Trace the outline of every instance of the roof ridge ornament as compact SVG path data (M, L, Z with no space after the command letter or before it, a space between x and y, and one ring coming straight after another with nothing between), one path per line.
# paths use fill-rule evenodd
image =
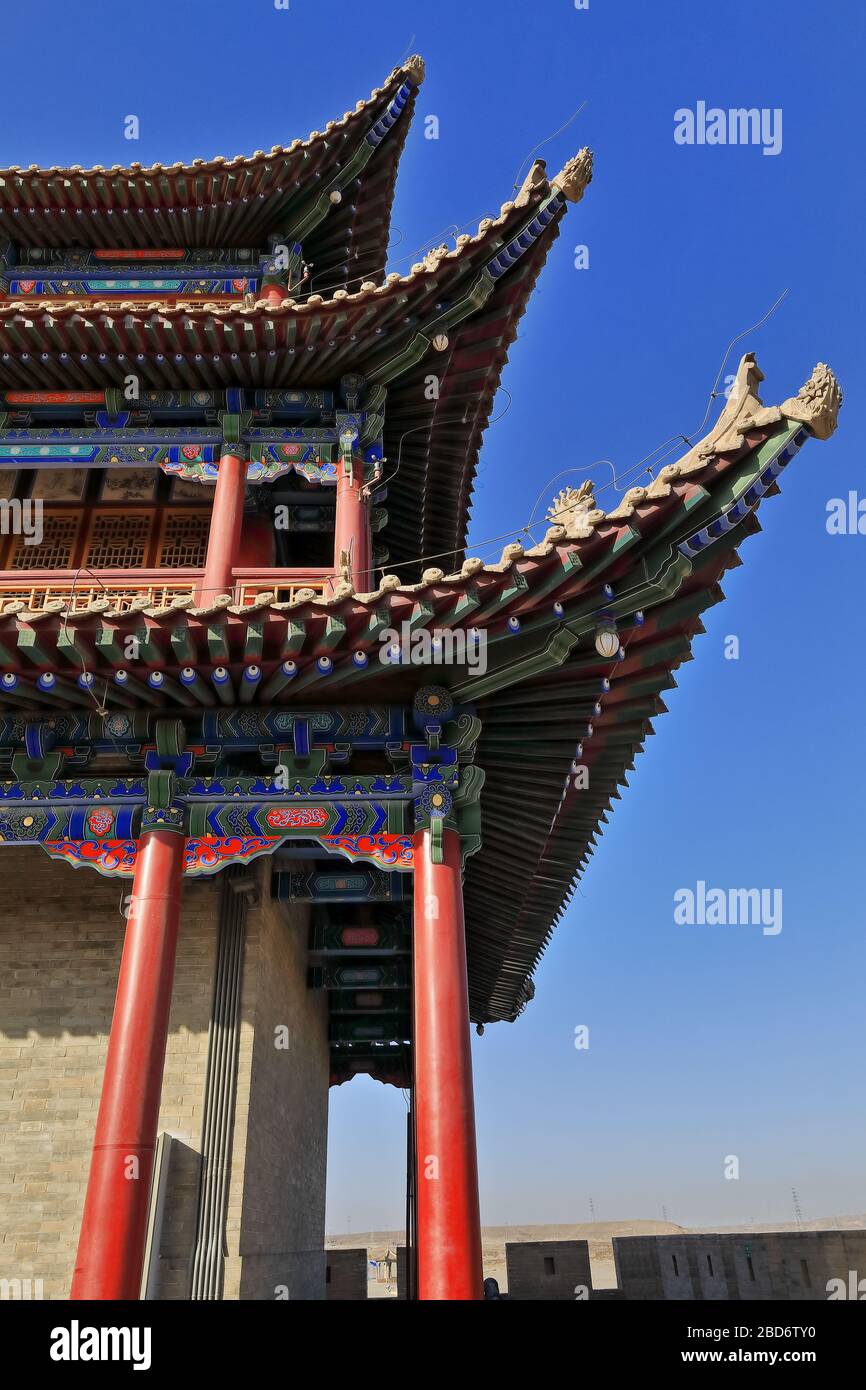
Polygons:
M593 176L593 153L588 147L583 147L567 161L560 172L550 180L551 187L558 189L568 201L576 203L581 200Z
M413 85L418 86L424 81L426 70L424 59L418 54L413 54L395 69L392 76L404 75Z
M546 162L542 158L533 162L515 198L506 205L509 210L514 206L523 206L533 191L549 186L546 171Z
M815 437L822 440L830 437L837 427L838 415L843 399L843 393L837 379L831 369L824 362L819 362L796 396L783 402L779 409L784 417L801 422L807 426Z
M702 469L712 457L736 451L742 447L749 431L764 429L786 419L801 423L818 439L828 439L834 432L842 399L841 389L833 373L825 363L819 363L796 397L789 398L779 406L764 406L758 394L758 387L764 378L753 353L745 353L741 359L733 381L726 393L726 404L715 426L680 459L663 467L647 489L647 497L653 500L667 495L671 481Z
M569 486L562 489L548 508L545 518L556 526L564 527L567 532L571 532L579 519L583 522L587 514L596 509L593 484L591 480L584 480L577 489Z
M801 387L796 397L790 397L779 406L764 406L758 393L759 385L764 378L753 353L745 353L741 359L723 411L716 425L704 441L696 447L700 453L714 452L719 453L739 446L746 430L777 423L784 417L807 425L814 437L828 439L836 428L843 393L834 375L825 363L818 363L807 382Z

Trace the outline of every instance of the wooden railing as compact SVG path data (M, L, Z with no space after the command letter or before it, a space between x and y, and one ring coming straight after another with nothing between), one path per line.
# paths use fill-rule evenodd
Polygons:
M135 294L123 291L102 291L90 293L83 292L61 296L57 294L0 295L0 305L17 307L24 311L27 307L36 308L60 304L71 304L91 305L95 302L140 304L144 310L151 304L157 304L161 307L188 310L207 306L219 308L243 308L265 298L264 291L246 294L223 295L219 294L179 295L156 291L151 294ZM292 292L285 290L286 297Z
M80 612L94 602L105 601L115 610L128 611L139 599L148 599L148 606L159 607L167 606L181 598L192 597L203 574L202 570L177 571L155 570L83 570L11 571L0 572L0 608L4 611L10 602L23 603L28 611L38 611L56 602L62 603L73 612Z
M143 570L114 570L0 571L0 614L11 603L23 603L26 611L37 612L57 602L73 612L82 612L95 602L105 600L115 611L127 611L146 598L148 607L166 607L182 599L194 599L207 607L207 595L196 596L204 574L202 569L177 571ZM332 590L334 579L332 571L321 569L305 571L295 570L238 569L233 572L233 592L236 605L251 606L263 593L273 593L277 602L291 602L304 590L311 590L318 596L326 597Z
M273 593L277 602L292 602L301 590L313 590L317 596L327 597L332 591L335 580L333 571L326 569L297 570L235 569L233 575L237 603L243 606L251 605L262 593Z

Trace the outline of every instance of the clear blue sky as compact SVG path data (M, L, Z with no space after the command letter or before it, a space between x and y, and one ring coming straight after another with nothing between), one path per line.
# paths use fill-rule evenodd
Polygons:
M863 446L863 6L786 0L700 5L691 0L593 0L583 13L570 0L292 1L286 13L267 0L151 0L145 5L44 3L12 7L6 19L1 163L130 163L247 152L308 134L364 97L408 51L421 51L429 67L397 186L392 268L405 270L421 245L499 210L526 155L586 101L574 123L542 150L553 173L583 143L596 152L596 176L583 203L570 211L511 354L505 380L514 404L486 438L471 549L523 522L547 477L607 457L626 468L673 432L696 429L726 344L789 289L781 310L738 348L757 351L769 404L797 391L818 358L831 363L847 392L840 432L830 444L809 443L760 514L765 533L749 541L674 692L538 974L536 998L518 1024L493 1026L474 1045L484 1222L586 1221L591 1197L599 1220L661 1216L689 1224L790 1218L792 1185L806 1217L866 1211L862 1069L864 1004L863 580L866 536L829 537L824 526L828 499L866 490ZM403 1209L404 1100L392 1089L358 1080L332 1096L328 1230L399 1225ZM675 927L672 894L702 878L711 886L780 887L785 895L783 932L767 938L756 927ZM782 108L783 151L674 144L674 111L702 100L709 106ZM140 142L123 139L125 115L140 116ZM440 140L424 140L423 116L439 117ZM590 1026L590 1050L574 1050L576 1025ZM726 635L740 637L740 660L723 659ZM589 246L589 270L572 268L577 243ZM723 1179L728 1154L740 1157L740 1181Z

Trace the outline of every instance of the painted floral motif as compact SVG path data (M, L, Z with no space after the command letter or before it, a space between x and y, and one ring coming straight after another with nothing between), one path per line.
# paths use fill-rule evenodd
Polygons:
M90 812L87 818L88 828L94 835L101 838L106 836L113 824L113 813L105 807Z
M326 808L273 808L266 813L265 820L271 827L283 829L309 827L319 827L327 824L329 816Z

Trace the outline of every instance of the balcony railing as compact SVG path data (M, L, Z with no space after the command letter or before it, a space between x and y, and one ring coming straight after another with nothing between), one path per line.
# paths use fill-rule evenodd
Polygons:
M332 592L336 577L331 569L294 570L234 569L235 602L243 606L251 605L262 593L274 593L276 602L293 602L301 590L313 590L318 596L327 597Z
M36 612L58 602L74 613L85 611L94 601L107 602L113 610L123 612L135 607L166 607L183 599L194 599L205 572L193 569L181 571L155 570L110 570L0 571L0 613L11 603L23 603L26 611ZM323 598L332 592L334 576L331 570L239 570L233 572L233 594L236 605L251 606L263 593L273 593L277 602L292 602L301 590L312 590ZM207 595L202 595L201 606L207 606Z
M167 308L190 309L199 308L205 305L222 309L229 308L243 308L264 298L264 293L223 295L219 294L204 294L193 297L188 294L170 294L157 290L150 294L136 294L120 291L100 291L96 293L25 295L0 294L0 303L3 307L12 306L22 309L61 304L90 305L95 302L138 303L145 309L152 303ZM285 291L286 297L291 292Z

